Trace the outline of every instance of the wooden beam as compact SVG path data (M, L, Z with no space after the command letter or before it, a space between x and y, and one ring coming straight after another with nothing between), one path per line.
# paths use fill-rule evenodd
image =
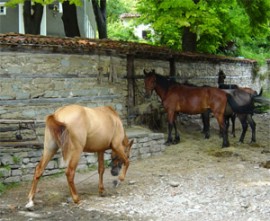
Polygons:
M175 63L175 59L173 58L172 58L169 60L170 64L170 75L171 77L175 77L176 73Z
M131 119L132 111L135 105L135 87L134 70L134 55L127 54L127 76L128 86L127 84L128 90L128 118L127 120L129 125L131 123Z

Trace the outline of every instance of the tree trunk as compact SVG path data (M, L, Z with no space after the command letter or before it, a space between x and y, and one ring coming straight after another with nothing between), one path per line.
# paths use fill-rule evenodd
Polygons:
M37 3L36 2L33 6L31 3L31 0L26 0L24 3L23 9L24 25L25 33L28 34L32 34L39 35L40 33L40 26L43 14L43 7L41 4ZM33 9L33 13L32 11Z
M191 32L190 29L191 28L185 27L183 31L182 46L182 50L186 52L188 51L191 52L196 52L197 48L197 43L196 38L197 40L197 36L196 34Z
M191 32L189 27L185 27L183 31L182 44L182 50L186 52L188 51L191 52L196 52L197 48L197 37L196 33ZM200 0L193 0L193 1L196 5Z
M99 36L99 39L106 39L107 37L107 29L106 12L106 0L100 0L100 7L97 0L92 0L92 4L94 11L95 17L96 19Z
M64 1L62 4L63 8L63 12L62 19L64 26L65 33L66 37L73 37L77 36L80 37L80 33L79 29L77 16L76 5L74 4L69 4L69 1Z

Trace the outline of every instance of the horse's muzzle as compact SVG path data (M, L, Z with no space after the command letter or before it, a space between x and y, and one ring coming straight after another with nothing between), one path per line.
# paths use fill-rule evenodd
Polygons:
M111 171L111 175L114 176L118 176L119 174L119 172L121 168L120 169L117 165L116 167L112 167Z

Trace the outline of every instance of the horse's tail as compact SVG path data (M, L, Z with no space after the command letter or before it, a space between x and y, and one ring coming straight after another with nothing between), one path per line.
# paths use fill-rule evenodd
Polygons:
M263 90L263 88L261 88L260 93L257 95L255 96L258 97L262 96Z
M254 101L256 102L263 103L261 99L263 91L263 88L261 88L260 93L253 96Z
M57 144L62 150L63 159L66 161L67 157L68 144L69 136L69 132L67 128L65 123L60 122L56 120L54 115L52 114L53 115L49 115L46 120L46 125L50 132L54 140Z
M232 109L234 113L243 114L253 114L254 112L254 106L253 99L245 105L239 105L236 101L232 95L228 94L227 95L227 101Z

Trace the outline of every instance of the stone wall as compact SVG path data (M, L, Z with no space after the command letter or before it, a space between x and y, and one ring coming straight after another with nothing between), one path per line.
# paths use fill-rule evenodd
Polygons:
M40 160L42 153L42 145L36 146L26 145L28 146L19 146L16 148L4 147L0 147L0 182L5 183L17 182L29 180L33 178L34 171L37 164ZM165 150L164 141L164 133L154 133L144 128L135 127L127 130L127 134L129 138L134 140L134 143L132 147L130 159L132 161L136 160L143 159L161 154ZM45 176L60 173L65 171L66 166L63 160L61 152L58 152L49 163L44 173ZM77 170L84 170L98 166L97 165L97 155L94 153L83 153L82 155ZM109 164L110 160L110 149L105 154L105 159Z
M119 113L125 125L127 125L127 121L134 118L132 111L128 111L128 99L129 93L127 85L127 58L116 53L106 54L80 54L51 53L31 52L11 52L9 51L1 52L0 85L0 128L4 126L2 122L8 119L15 119L19 121L30 120L32 124L24 125L20 123L9 125L10 131L0 130L0 138L5 140L13 138L17 132L24 133L24 139L33 139L33 135L42 138L43 134L44 119L46 115L54 112L59 107L67 104L76 103L90 107L109 105L113 106ZM254 73L254 62L230 61L211 59L206 60L201 58L191 60L187 59L175 59L175 64L176 70L175 77L177 81L182 82L187 81L199 85L206 85L217 86L217 73L221 68L227 76L226 83L237 84L241 86L248 86L258 90L261 86L259 81L253 77ZM144 69L150 70L155 69L157 73L164 75L170 75L170 61L162 59L143 59L134 57L134 106L141 105L150 101L145 99L144 93L143 72ZM155 96L151 100L158 100ZM31 130L34 124L35 130Z

